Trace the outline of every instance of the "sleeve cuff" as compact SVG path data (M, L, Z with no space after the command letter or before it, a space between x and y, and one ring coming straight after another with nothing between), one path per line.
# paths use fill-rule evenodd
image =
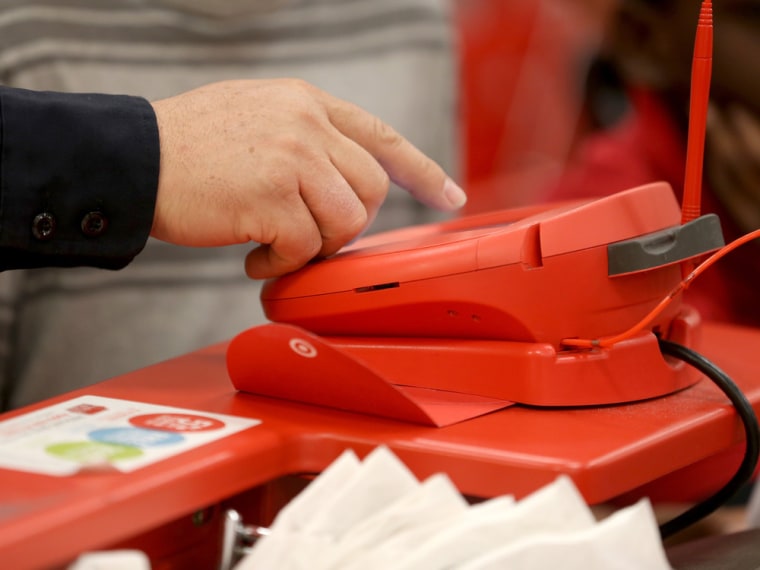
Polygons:
M0 87L0 253L0 270L27 267L86 265L114 269L126 266L144 247L152 226L158 183L160 152L158 128L153 108L145 98L118 95L52 93Z

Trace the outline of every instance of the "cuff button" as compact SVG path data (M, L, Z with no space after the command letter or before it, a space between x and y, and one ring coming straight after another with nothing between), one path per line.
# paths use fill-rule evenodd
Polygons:
M37 240L44 241L51 239L55 231L56 225L55 217L50 213L44 212L35 216L32 225L32 234Z
M81 224L81 230L83 234L89 237L96 237L101 235L106 229L108 225L108 220L102 212L97 211L93 211L87 213L83 218Z

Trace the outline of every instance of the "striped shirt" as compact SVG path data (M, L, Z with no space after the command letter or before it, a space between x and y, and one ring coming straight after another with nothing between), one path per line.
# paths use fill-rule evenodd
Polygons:
M381 117L454 174L456 72L446 0L4 0L0 0L0 84L39 90L134 94L153 100L170 96L209 82L235 78L300 77ZM3 407L15 407L139 368L227 338L265 320L259 305L259 284L244 277L243 260L249 246L214 249L181 248L152 240L128 268L115 272L86 268L13 271L0 274L0 385ZM394 187L371 231L425 222L434 215Z

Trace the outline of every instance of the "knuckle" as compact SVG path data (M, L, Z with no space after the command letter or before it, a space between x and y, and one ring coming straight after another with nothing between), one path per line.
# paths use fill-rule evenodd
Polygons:
M305 265L319 254L322 248L322 239L318 232L309 232L307 231L302 233L293 240L293 247L288 248L287 254L281 251L277 252L279 259L279 265L286 271L294 271Z
M391 186L391 181L390 177L386 171L378 166L372 179L368 179L368 183L362 193L362 202L367 209L373 211L379 209L387 197Z
M374 169L373 178L374 176L373 184L373 188L378 195L383 199L389 190L391 181L387 171L379 165Z
M389 191L391 182L390 177L387 171L382 168L378 168L376 176L377 179L375 183L376 192L379 198L379 201L383 201L387 195Z
M336 205L329 220L324 220L320 227L320 230L323 241L322 249L324 254L325 246L333 252L338 249L361 233L365 228L369 219L368 211L357 199L351 204L345 204Z
M301 78L294 77L283 80L286 84L288 88L294 91L299 92L310 94L313 92L314 87L307 81Z
M270 194L281 198L285 198L291 194L297 185L291 173L288 172L284 169L276 168L269 172L266 178L266 185L268 186Z
M388 146L397 146L403 143L404 139L395 129L378 117L373 117L372 122L372 128L373 136L382 144Z
M303 265L318 255L319 255L323 245L323 239L317 230L310 232L309 236L305 237L302 249L302 254L298 261L299 265Z
M426 178L435 176L440 173L440 168L437 163L436 163L424 155L419 153L415 162L415 171L421 176Z
M304 137L299 136L295 133L281 133L277 138L276 145L286 158L296 163L303 161L305 157L310 156L314 153L314 149Z
M363 230L368 218L367 210L364 205L354 197L350 200L346 200L336 206L334 216L333 230L330 238L346 241L351 239Z
M326 117L323 109L316 105L313 100L309 99L304 100L302 99L294 107L291 111L291 115L296 122L308 128L321 128L326 122Z
M322 246L322 236L319 228L313 220L308 221L302 220L294 224L294 220L290 220L291 225L290 230L293 234L291 257L299 263L304 263L317 255Z
M364 230L368 221L368 212L363 208L359 208L354 214L352 218L347 219L344 234L342 237L345 243L346 242L352 239Z
M288 79L286 84L287 92L298 101L300 102L300 110L309 110L313 111L317 106L316 104L318 97L319 89L310 83L300 78L291 78L293 79Z

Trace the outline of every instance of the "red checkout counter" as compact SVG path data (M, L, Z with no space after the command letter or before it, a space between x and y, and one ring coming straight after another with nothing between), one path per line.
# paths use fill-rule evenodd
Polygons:
M137 547L148 554L154 569L218 567L222 522L226 509L235 508L249 524L266 525L282 505L348 447L363 455L381 443L387 445L421 478L444 471L465 495L483 498L506 494L520 497L551 482L561 472L569 475L590 505L645 494L655 499L688 500L710 493L730 478L740 461L744 446L742 425L724 394L706 379L674 394L632 404L583 408L546 409L516 405L440 429L237 392L230 382L225 362L226 344L220 344L0 416L0 446L12 451L0 453L0 558L5 568L64 568L83 551ZM68 462L71 445L57 445L58 471L35 470L34 464L12 468L14 453L21 462L27 449L13 449L10 443L20 430L24 440L16 446L36 446L34 433L67 430L61 409L96 416L105 400L137 405L129 420L134 426L171 418L173 408L193 412L180 419L186 429L208 430L237 418L236 428L176 453L166 453L125 470L109 464ZM760 331L715 324L704 325L702 353L731 376L760 414L760 361L754 353L760 345ZM96 430L104 442L121 431ZM169 449L174 440L151 442ZM79 466L69 471L59 469L61 464Z

